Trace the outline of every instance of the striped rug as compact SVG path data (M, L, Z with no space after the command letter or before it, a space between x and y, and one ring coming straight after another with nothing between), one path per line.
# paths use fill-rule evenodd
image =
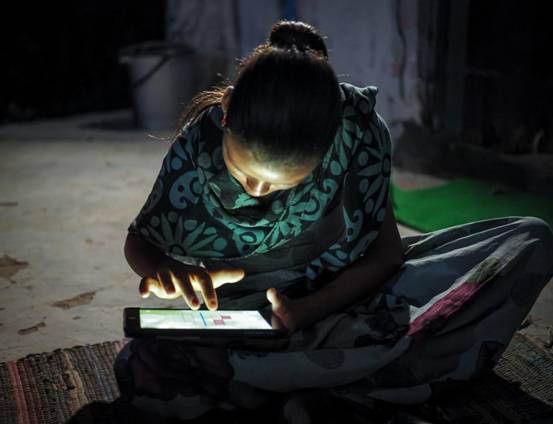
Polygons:
M69 419L71 424L100 424L127 422L135 424L141 422L139 413L129 410L127 405L113 402L119 395L112 367L115 357L127 341L123 340L56 350L50 353L33 354L21 359L0 364L0 424L66 423ZM553 357L527 337L518 332L492 373L480 380L467 385L438 402L403 410L434 423L449 422L460 423L546 423L553 422ZM236 416L224 420L226 424L254 422L240 419ZM254 418L256 422L270 423L266 413L259 411L259 416ZM389 410L395 413L399 410L394 406ZM370 419L367 423L381 422Z
M58 349L50 353L33 354L21 359L0 364L0 423L5 424L64 423L76 413L82 406L94 401L111 401L118 397L119 393L112 368L116 356L125 344L124 340L63 349Z

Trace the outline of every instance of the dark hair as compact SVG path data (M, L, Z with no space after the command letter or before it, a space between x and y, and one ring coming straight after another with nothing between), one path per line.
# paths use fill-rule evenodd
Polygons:
M291 166L321 159L331 144L340 121L341 99L337 78L328 61L328 53L323 39L312 26L297 21L280 21L273 26L268 40L240 62L227 114L227 127L234 135L239 137L259 160L268 163ZM220 103L226 86L201 93L193 99L181 118L181 124L193 119L205 108Z

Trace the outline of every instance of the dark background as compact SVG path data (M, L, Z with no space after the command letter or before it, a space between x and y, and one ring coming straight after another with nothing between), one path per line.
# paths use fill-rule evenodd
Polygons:
M553 152L553 63L551 56L553 1L537 1L497 0L491 1L419 0L418 19L436 22L421 29L418 59L430 72L419 74L421 90L430 94L420 98L423 105L422 124L436 132L452 128L465 142L509 154ZM11 2L2 17L0 88L0 123L55 117L78 113L102 111L132 107L132 101L126 68L118 62L118 52L125 46L149 40L165 39L166 2L159 0L92 0L72 1L64 0L56 2ZM456 8L460 4L467 4L467 12L461 18ZM463 52L464 58L458 61L452 51L456 47ZM424 45L425 37L434 39L433 43ZM430 63L425 64L423 58L430 58ZM451 31L457 27L463 31Z
M469 10L466 52L467 58L465 83L464 136L467 141L498 149L505 153L526 153L531 150L532 139L542 130L549 139L553 134L553 23L553 1L527 1L506 0L501 2L493 1L471 1ZM537 150L544 150L546 146L543 142Z
M121 48L142 41L163 39L165 34L164 27L165 2L153 0L83 0L75 1L64 0L52 2L9 2L9 13L4 9L0 52L2 56L0 107L0 122L17 121L51 117L90 111L99 111L130 107L131 99L125 67L117 63L118 53Z

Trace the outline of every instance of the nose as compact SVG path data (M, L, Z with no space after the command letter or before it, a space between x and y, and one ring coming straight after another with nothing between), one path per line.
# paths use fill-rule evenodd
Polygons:
M254 179L248 178L246 182L247 183L248 193L253 196L262 196L268 193L270 189L270 184L266 182L259 181Z

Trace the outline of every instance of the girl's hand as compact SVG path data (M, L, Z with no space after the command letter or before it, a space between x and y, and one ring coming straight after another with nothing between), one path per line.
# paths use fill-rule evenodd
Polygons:
M287 331L289 335L303 328L309 324L308 318L306 315L306 311L302 306L301 299L290 299L286 296L281 294L274 288L269 288L266 293L267 298L272 306L273 319L276 319L276 323L273 322L273 326L280 327L284 327Z
M219 307L215 289L225 284L238 282L244 277L245 273L243 269L227 269L215 271L209 271L201 267L183 264L177 261L173 260L165 263L157 270L155 276L147 276L142 279L139 286L140 295L145 299L152 293L158 297L165 299L175 299L182 296L187 304L192 310L196 310L200 308L200 301L195 293L200 291L209 310L215 310Z

